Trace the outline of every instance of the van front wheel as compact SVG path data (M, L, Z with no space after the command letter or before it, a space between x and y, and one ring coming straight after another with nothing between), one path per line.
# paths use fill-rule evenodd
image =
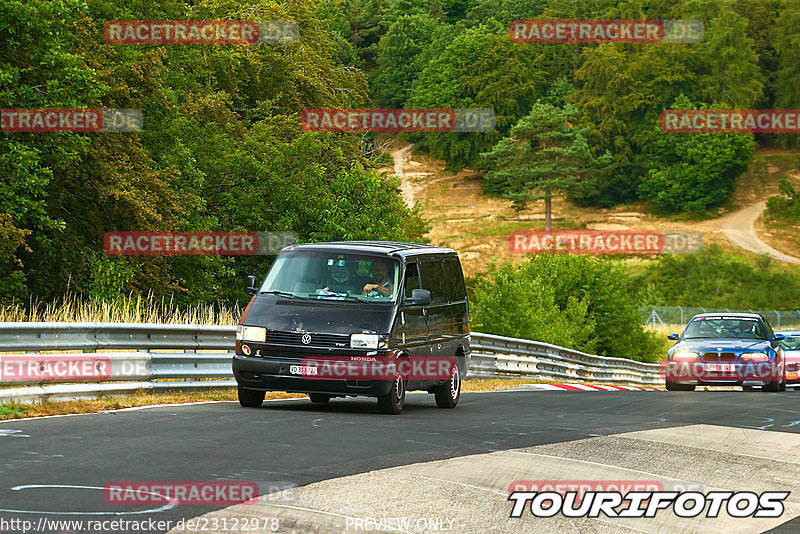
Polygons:
M246 407L260 407L264 401L266 392L264 391L257 391L246 389L241 386L238 386L238 398L241 406Z
M403 408L406 394L404 377L398 372L393 379L390 391L386 394L378 397L379 408L381 413L395 415L400 414Z
M454 408L457 404L460 398L461 382L461 378L458 365L454 363L451 373L450 379L444 384L434 389L434 394L437 407L442 408Z

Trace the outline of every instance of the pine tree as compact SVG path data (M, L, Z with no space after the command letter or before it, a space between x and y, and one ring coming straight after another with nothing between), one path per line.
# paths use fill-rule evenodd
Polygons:
M519 121L511 130L511 135L501 140L490 152L482 154L486 159L488 171L484 177L486 190L497 194L512 201L515 210L524 209L528 202L540 199L545 199L545 230L550 232L552 228L552 198L555 191L567 192L586 175L609 164L611 159L610 154L606 153L599 158L595 158L590 151L585 136L585 129L576 127L577 111L572 105L561 108L539 101L533 107L530 113Z

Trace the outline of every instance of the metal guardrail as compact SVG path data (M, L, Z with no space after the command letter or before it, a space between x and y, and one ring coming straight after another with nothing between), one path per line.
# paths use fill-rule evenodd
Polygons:
M0 395L0 402L29 402L94 398L106 395L126 395L142 390L179 390L234 386L231 363L235 342L235 326L120 323L0 323L0 387ZM472 357L468 377L524 377L582 382L589 381L623 385L658 385L664 382L658 374L658 365L588 354L544 343L479 333L471 333ZM57 373L26 373L19 363L20 359L40 370L71 359L77 359L90 360L98 374L88 384L85 377L81 383L69 382Z
M504 337L473 332L471 345L472 353L472 360L469 374L496 377L529 377L541 379L552 379L582 382L598 382L619 385L633 385L654 386L663 385L664 381L659 372L659 364L639 362L634 360L593 355L545 343L522 339Z

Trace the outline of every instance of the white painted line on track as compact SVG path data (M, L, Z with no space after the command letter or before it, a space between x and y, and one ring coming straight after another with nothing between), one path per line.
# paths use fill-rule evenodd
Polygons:
M531 452L511 449L507 452L514 454L521 454L560 460L564 460L570 462L576 462L593 465L601 467L606 467L623 470L654 477L696 484L696 481L689 481L664 475L661 475L645 471L633 469L615 465L579 459Z

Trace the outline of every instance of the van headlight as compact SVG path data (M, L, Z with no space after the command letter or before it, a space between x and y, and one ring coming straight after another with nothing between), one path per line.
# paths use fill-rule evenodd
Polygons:
M266 334L266 328L253 326L247 326L239 325L237 328L236 338L240 341L258 342L262 343L265 342Z
M350 347L356 349L383 349L388 347L388 342L386 338L377 334L352 334L350 340Z

